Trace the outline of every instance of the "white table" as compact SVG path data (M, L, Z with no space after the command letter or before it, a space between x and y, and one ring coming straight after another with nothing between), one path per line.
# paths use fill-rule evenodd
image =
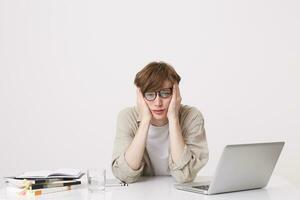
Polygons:
M161 199L164 200L168 199L177 200L184 200L195 199L199 200L203 199L208 200L246 200L250 199L261 200L279 200L286 199L290 200L295 199L300 200L300 190L281 177L272 177L267 187L263 189L254 190L214 195L209 196L200 194L183 191L175 189L173 185L175 181L170 177L147 177L136 183L130 184L129 186L111 187L106 188L105 192L98 192L90 193L85 187L71 191L52 194L47 194L36 199L75 200L136 200L157 200ZM3 187L0 191L0 199L6 200L25 199L29 199L22 197L14 197L6 195L6 191Z

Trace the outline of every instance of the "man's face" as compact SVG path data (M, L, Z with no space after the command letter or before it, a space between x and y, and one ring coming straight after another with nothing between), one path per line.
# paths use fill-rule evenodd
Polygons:
M144 96L145 101L147 104L151 112L154 119L160 121L166 121L167 119L167 114L170 102L172 98L172 83L168 81L165 81L162 87L162 88L159 89L159 91L155 91L155 93L152 91L146 92ZM148 100L147 98L148 96Z

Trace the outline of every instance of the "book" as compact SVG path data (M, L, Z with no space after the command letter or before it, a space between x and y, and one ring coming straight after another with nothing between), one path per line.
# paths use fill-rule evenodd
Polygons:
M81 181L65 181L63 182L56 182L45 184L34 184L29 187L30 190L42 189L47 188L61 187L75 185L80 185L81 183Z
M39 196L45 194L55 193L59 192L72 190L81 187L78 185L73 185L71 186L57 187L51 188L47 188L32 190L23 189L12 187L10 186L6 187L7 194L9 195L24 196Z
M51 171L49 170L33 171L26 172L20 175L15 177L17 179L36 179L34 180L41 179L53 179L57 178L76 179L81 178L84 173L77 169L57 169L59 170Z
M46 184L57 183L61 183L73 181L76 181L77 179L62 178L44 179L38 178L40 179L27 179L11 177L4 177L4 180L7 185L12 186L19 188L22 188L27 187L31 185L40 184Z

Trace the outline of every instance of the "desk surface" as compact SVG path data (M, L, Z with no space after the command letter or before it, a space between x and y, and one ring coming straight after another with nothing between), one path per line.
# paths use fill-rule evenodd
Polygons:
M173 185L175 181L170 177L147 177L136 183L130 184L129 186L115 187L107 187L105 192L99 192L91 193L84 187L80 189L53 194L47 194L38 198L39 199L72 200L136 200L161 199L184 200L195 199L199 200L203 199L208 200L223 200L227 199L234 200L246 200L250 199L261 200L266 200L299 199L300 195L300 190L281 177L272 177L267 187L263 189L229 193L209 196L200 194L183 191L175 189ZM5 188L0 189L0 199L6 200L25 199L29 198L7 196Z

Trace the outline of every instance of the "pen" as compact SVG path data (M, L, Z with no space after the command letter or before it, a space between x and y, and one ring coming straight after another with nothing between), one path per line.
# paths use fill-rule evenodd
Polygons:
M124 182L118 182L116 183L108 183L104 186L107 187L123 186L128 186L128 184Z

